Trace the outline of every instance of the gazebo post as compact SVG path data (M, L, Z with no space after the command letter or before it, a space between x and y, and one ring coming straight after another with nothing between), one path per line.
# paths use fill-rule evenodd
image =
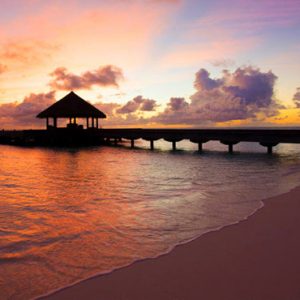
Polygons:
M56 128L57 128L57 119L55 116L53 119L53 127Z
M93 116L92 118L92 128L94 128L95 127L94 118Z
M99 126L98 119L98 118L96 118L96 127L98 130L98 124Z
M74 117L74 124L76 124L76 117Z
M89 118L87 116L86 121L86 126L88 130L89 127Z
M49 118L47 116L46 121L46 127L48 130L49 126Z
M71 125L72 121L72 118L70 116L69 118L69 122Z

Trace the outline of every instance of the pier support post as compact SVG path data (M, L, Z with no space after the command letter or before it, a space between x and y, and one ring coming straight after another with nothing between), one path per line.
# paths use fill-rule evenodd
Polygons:
M203 150L203 144L209 141L208 139L198 138L193 138L189 140L191 141L189 142L196 143L198 146L198 152L200 152L200 154Z
M152 140L150 140L150 149L153 150L154 150L154 141Z
M272 154L273 152L273 146L269 145L268 144L267 149L268 154Z
M260 142L260 146L261 145L265 147L267 147L267 152L268 154L272 154L273 152L273 147L277 145L279 143L277 142Z
M172 150L175 151L176 149L176 141L172 141Z
M131 139L131 148L134 148L134 139Z
M240 143L238 141L234 141L230 140L231 141L225 140L221 140L220 142L225 145L228 145L228 151L229 153L233 153L233 145L238 144L236 143Z
M199 142L198 145L198 151L201 152L203 151L203 146L201 142Z
M180 137L182 136L174 136L173 134L169 137L164 137L163 139L168 142L172 143L172 151L175 151L176 149L176 143L181 141L183 138ZM157 138L156 139L157 141Z

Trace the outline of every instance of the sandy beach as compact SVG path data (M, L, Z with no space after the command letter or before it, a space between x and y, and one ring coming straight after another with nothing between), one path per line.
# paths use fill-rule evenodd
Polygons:
M300 200L300 186L288 193L265 200L264 206L248 219L237 224L228 226L218 231L208 233L189 243L178 246L168 254L155 259L149 259L135 263L128 267L117 270L109 274L95 277L55 293L45 298L50 300L61 299L131 299L165 299L203 299L207 300L214 299L241 299L246 300L273 299L300 299Z

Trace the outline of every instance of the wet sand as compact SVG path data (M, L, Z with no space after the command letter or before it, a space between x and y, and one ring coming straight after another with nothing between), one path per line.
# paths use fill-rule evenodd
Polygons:
M109 274L95 277L82 282L53 294L46 298L50 300L61 299L93 299L114 300L123 299L134 300L161 299L166 300L185 299L260 300L269 300L300 299L300 187L288 193L264 201L265 206L246 220L236 224L228 226L218 231L208 233L189 243L178 246L170 253L154 259L149 259L135 263L128 267L117 270Z

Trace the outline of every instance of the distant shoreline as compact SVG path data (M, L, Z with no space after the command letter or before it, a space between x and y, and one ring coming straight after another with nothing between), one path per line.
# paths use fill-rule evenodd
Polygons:
M91 278L42 298L51 300L80 298L85 299L115 299L167 299L197 299L202 298L207 300L218 299L230 300L239 299L247 300L254 299L258 300L275 299L300 299L300 262L298 258L300 251L299 231L300 223L299 213L300 209L300 186L287 193L264 200L264 206L245 220L225 227L220 230L207 233L192 242L178 246L168 254L152 259L147 259L109 273Z

